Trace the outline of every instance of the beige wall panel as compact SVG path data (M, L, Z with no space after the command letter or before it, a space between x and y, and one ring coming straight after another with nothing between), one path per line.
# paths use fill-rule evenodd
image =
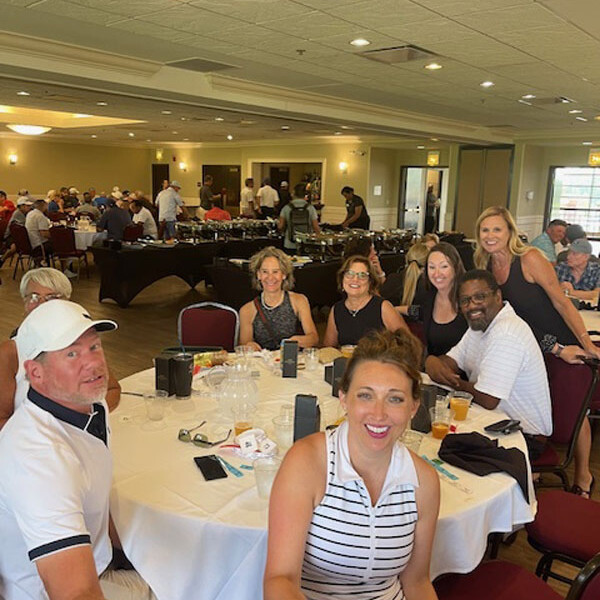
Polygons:
M369 189L365 198L369 207L377 208L384 207L394 207L398 205L399 195L399 185L400 169L398 161L398 151L392 149L376 148L372 148L371 153L369 181ZM374 188L381 185L381 195L374 195Z
M474 224L479 214L479 208L481 188L481 177L484 161L483 150L463 150L461 153L459 166L455 222L455 229L464 233L469 237L474 236Z
M490 149L486 151L485 159L483 183L482 210L492 206L500 205L506 207L508 203L511 175L511 161L512 149Z

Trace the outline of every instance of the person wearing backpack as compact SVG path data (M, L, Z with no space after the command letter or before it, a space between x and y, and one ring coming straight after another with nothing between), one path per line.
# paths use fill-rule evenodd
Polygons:
M300 183L295 186L292 200L284 206L280 214L278 225L279 231L284 232L284 250L289 254L294 254L296 250L295 234L299 232L304 233L320 233L320 228L318 222L317 212L313 206L308 203L305 196L305 184Z

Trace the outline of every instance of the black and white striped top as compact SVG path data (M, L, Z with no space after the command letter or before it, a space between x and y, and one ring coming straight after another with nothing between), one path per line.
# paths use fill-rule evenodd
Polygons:
M399 578L410 558L413 546L415 526L418 517L415 493L418 481L414 465L408 450L400 444L396 444L380 497L374 507L371 503L369 493L363 481L351 465L347 443L348 429L347 423L343 423L340 427L327 435L328 471L326 491L321 503L315 508L306 541L301 587L308 600L340 599L369 600L401 600L405 598Z

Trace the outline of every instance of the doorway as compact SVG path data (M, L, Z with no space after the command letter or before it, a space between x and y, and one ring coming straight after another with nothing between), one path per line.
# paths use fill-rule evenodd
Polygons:
M163 188L163 180L170 181L169 174L169 164L152 164L152 198L155 199L158 194Z
M412 167L404 166L401 170L400 187L400 203L398 213L398 227L404 229L413 229L421 235L429 231L440 231L445 229L445 220L447 196L448 168Z
M229 210L233 215L237 215L236 209L239 210L241 175L241 169L240 165L203 165L202 170L202 180L204 180L207 174L213 177L212 194L221 194L224 199L223 208Z

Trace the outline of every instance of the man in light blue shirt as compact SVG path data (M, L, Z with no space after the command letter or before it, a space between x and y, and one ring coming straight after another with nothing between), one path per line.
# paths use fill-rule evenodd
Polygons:
M555 244L559 243L565 236L567 224L564 220L558 219L554 219L549 224L545 231L531 242L531 245L540 249L549 261L555 265L557 261L557 257L555 249Z

